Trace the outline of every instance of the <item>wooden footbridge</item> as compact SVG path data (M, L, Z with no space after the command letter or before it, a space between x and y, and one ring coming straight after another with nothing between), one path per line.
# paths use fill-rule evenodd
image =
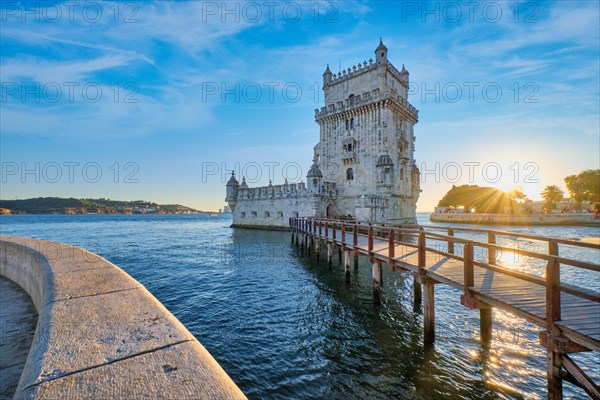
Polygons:
M307 218L290 218L292 241L320 257L321 242L326 242L328 263L331 268L335 246L344 257L346 279L349 279L352 258L356 269L359 256L366 256L372 265L374 297L376 303L380 302L383 262L392 270L413 272L414 278L415 301L420 302L423 297L424 331L424 343L432 343L435 339L435 284L445 284L462 291L461 304L468 308L480 310L480 332L482 342L489 342L492 335L492 306L532 322L543 328L540 334L540 342L547 350L548 399L562 399L562 379L582 387L593 399L600 399L600 388L575 362L568 354L589 351L600 352L600 293L565 283L560 280L561 265L571 266L591 275L590 281L599 279L600 265L559 256L559 246L573 246L594 249L600 258L600 245L569 240L485 229L426 226L391 226L363 224L348 221ZM521 272L499 265L497 257L501 253L507 253L539 260L545 264L545 277ZM517 238L544 243L544 252L531 251L497 244L497 239L502 237ZM458 237L455 233L487 234L487 242Z

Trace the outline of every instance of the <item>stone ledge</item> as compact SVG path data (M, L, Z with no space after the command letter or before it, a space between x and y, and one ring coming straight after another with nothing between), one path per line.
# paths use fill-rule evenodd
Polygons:
M287 221L285 225L262 224L245 224L235 223L230 226L233 228L237 228L255 230L279 231L290 231Z
M244 395L208 352L170 312L140 284L119 268L98 256L82 249L58 243L20 237L0 236L0 274L20 285L31 296L39 314L34 340L15 395L15 399L47 398L169 398L244 399Z

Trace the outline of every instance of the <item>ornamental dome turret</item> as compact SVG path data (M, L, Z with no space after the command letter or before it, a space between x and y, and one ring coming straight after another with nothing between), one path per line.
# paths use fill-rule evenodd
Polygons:
M324 176L323 175L317 164L316 160L314 160L312 165L307 174L307 181L309 177L310 178L315 178L313 177L321 178Z
M227 182L226 186L232 186L239 187L239 183L236 178L235 176L235 172L233 171L232 170L231 176L228 182Z
M383 43L381 38L378 46L375 51L376 58L376 62L379 63L383 62L387 62L387 56L388 50L387 48Z
M392 176L393 174L394 164L390 156L386 153L381 155L378 159L376 166L378 179L377 180L378 186L384 185L387 186L391 185L393 180Z
M379 157L377 162L376 167L389 166L393 166L394 164L391 158L388 154L384 154Z
M408 84L409 78L409 73L405 68L404 63L400 72L400 76L403 81L407 84Z
M227 183L226 186L226 199L233 199L237 198L238 191L239 187L239 183L236 178L234 173L236 172L232 171L231 177Z
M327 64L327 67L324 73L323 74L323 85L325 86L331 82L333 77L333 75L329 67L329 64Z
M313 161L313 163L307 174L307 179L308 187L310 191L316 194L320 194L321 192L323 174L322 173L318 166L316 155Z
M246 182L245 177L243 177L242 184L241 182L240 189L247 189L248 187L247 183Z

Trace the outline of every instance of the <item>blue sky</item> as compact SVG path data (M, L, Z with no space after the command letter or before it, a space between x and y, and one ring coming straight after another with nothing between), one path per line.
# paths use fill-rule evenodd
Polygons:
M412 82L409 100L419 111L420 121L416 126L416 160L422 171L422 195L417 209L429 211L453 184L473 183L508 189L518 185L534 200L546 184L564 185L563 178L585 169L600 168L600 53L600 8L596 1L490 2L402 2L386 1L226 2L119 2L57 3L3 1L0 37L2 199L45 196L100 197L182 204L202 209L217 209L223 207L225 171L234 168L249 177L253 185L282 182L286 174L292 182L304 179L319 135L313 110L322 106L321 77L327 63L336 72L373 57L380 35L389 49L389 60L399 68L405 64Z

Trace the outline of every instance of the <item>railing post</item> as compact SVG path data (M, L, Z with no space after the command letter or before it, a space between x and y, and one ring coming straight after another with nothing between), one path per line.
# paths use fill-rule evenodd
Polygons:
M496 248L494 247L488 247L488 264L495 264L496 262ZM493 232L488 232L488 244L495 245L496 243L496 234Z
M425 233L423 228L420 228L419 232L418 241L418 266L420 270L424 268L426 265L426 252L425 248L426 246L426 242Z
M323 221L319 220L319 231L318 231L320 238L322 235L322 222Z
M561 319L560 298L560 291L559 287L560 283L560 264L557 258L559 254L559 250L557 242L553 240L548 242L549 248L549 255L554 256L547 264L546 269L547 316L552 317L552 322ZM549 310L548 305L550 305L551 310Z
M465 298L469 298L469 288L474 286L474 280L473 257L473 245L471 240L464 245L464 286Z
M353 251L354 265L354 269L357 270L358 268L359 263L358 242L358 225L359 224L355 223L353 229Z
M393 227L392 229L391 227L389 230L389 239L388 244L389 256L391 262L395 257L395 241L394 236L395 236Z
M324 231L326 240L327 238L328 240L328 222L326 221L324 225L325 225L325 229Z
M561 297L559 285L560 285L560 268L556 257L552 257L548 262L546 266L546 314L548 330L551 331L554 322L561 320L561 306L560 301Z
M560 335L560 330L555 326L555 322L561 320L560 287L560 267L556 256L553 256L548 262L546 266L546 314L547 336L546 340L547 348L547 369L548 399L562 399L562 378L561 374L562 362L562 355L555 348L554 342L556 337ZM558 247L556 242L552 241L549 244L549 252L553 255L552 253L558 253Z
M336 225L334 221L332 224L332 238L334 242L336 239Z
M346 234L345 229L345 225L346 224L342 223L341 228L341 242L344 246L345 248L345 242L346 244L345 238Z
M372 224L369 224L368 235L368 252L370 260L372 258L373 244L373 228Z
M448 253L450 254L454 254L454 242L449 240L448 243ZM447 235L453 237L454 237L454 230L452 229L448 229L447 231Z

